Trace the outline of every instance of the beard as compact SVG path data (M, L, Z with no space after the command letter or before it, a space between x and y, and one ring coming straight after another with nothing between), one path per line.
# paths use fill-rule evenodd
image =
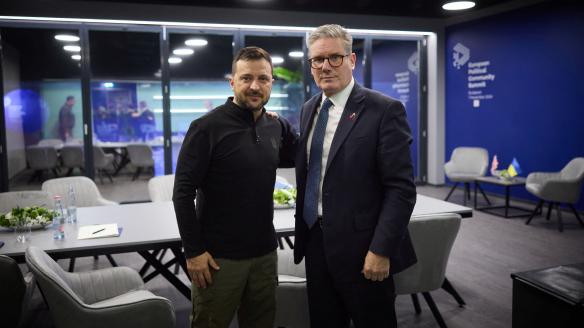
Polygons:
M269 96L265 98L261 92L248 92L248 93L237 95L235 97L236 103L240 105L243 108L249 110L253 112L261 111L262 109L269 100ZM248 102L248 97L260 97L261 99L260 103L259 104L255 104L249 101Z

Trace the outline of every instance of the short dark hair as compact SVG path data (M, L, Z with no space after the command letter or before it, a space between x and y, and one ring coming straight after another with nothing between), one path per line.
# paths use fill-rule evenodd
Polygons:
M236 74L235 73L236 67L236 63L241 60L244 61L254 61L264 59L269 62L271 69L273 69L272 60L270 54L265 50L259 47L251 46L249 47L245 47L239 50L239 51L234 58L232 64L232 75Z
M68 96L67 95L66 101L73 100L74 100L74 96L70 96L72 95Z

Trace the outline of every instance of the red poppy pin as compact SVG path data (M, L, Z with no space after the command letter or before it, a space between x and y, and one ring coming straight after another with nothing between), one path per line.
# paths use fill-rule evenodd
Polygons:
M354 121L356 117L356 113L354 112L349 115L349 120Z

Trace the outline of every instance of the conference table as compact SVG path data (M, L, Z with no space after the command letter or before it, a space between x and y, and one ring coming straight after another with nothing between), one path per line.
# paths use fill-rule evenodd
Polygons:
M81 257L136 252L142 256L156 271L149 275L148 280L157 274L161 274L186 297L190 299L190 287L168 269L178 262L185 273L187 272L179 233L172 202L159 202L155 203L139 203L133 204L78 208L78 223L65 225L65 240L53 240L51 229L33 230L30 234L30 240L25 243L18 243L13 232L0 232L0 240L6 243L0 250L0 254L9 256L22 263L24 259L25 250L30 244L42 249L55 259L65 259L75 257ZM413 211L412 219L421 216L445 213L457 213L464 217L472 217L472 209L426 196L418 195L416 205ZM122 231L118 237L114 237L78 240L77 236L79 227L86 225L116 223ZM274 214L274 221L277 237L288 238L288 243L292 246L289 237L294 235L294 208L287 209L275 209ZM172 260L164 262L155 256L167 248L175 255Z

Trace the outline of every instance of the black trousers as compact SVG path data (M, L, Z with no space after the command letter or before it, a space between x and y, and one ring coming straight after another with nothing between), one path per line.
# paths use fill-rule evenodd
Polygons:
M376 282L365 279L362 274L351 282L336 282L332 276L324 255L322 230L318 223L311 229L306 248L305 259L310 320L312 328L340 328L349 327L351 320L356 328L379 328L397 327L395 308L395 288L392 276L380 282Z

